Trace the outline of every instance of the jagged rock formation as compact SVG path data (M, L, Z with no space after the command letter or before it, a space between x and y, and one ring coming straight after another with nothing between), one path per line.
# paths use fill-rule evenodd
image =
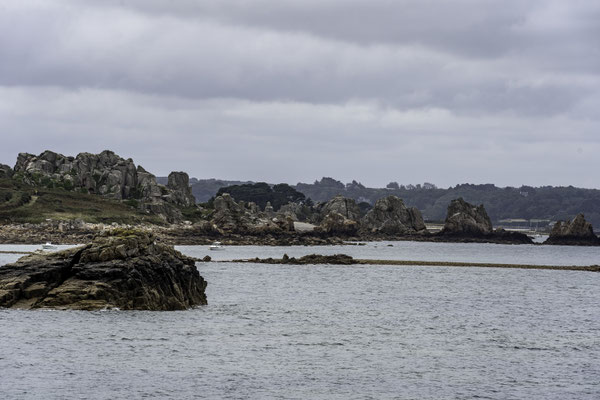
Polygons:
M350 220L356 221L360 220L361 215L360 213L360 209L356 203L353 199L346 198L340 195L337 195L330 200L324 204L320 206L320 212L321 218L325 218L328 215L332 213L337 213Z
M552 230L548 239L543 244L560 245L600 245L600 240L594 233L592 225L586 221L583 214L579 214L571 221L557 221Z
M393 235L402 235L420 233L426 232L426 228L420 212L417 208L413 207L410 208L406 207L402 199L392 195L378 200L375 205L365 216L361 221L362 229L372 233L381 233Z
M491 221L483 205L475 206L460 198L454 200L449 204L446 219L441 233L451 235L473 235L478 236L491 234L493 230Z
M194 260L180 253L169 246L155 242L155 236L145 233L121 230L97 238L90 244L72 249L46 255L34 255L23 257L15 263L0 267L0 307L32 309L40 308L94 310L109 308L148 310L180 310L207 303L205 293L206 283L196 268Z
M330 236L354 236L358 233L359 225L357 221L348 218L337 212L330 212L325 217L320 224L315 230L315 232L320 232Z
M247 203L241 202L238 205L229 194L225 193L214 198L214 213L210 222L223 233L230 233L256 235L275 234L294 232L293 220L290 218L270 218L266 213L261 213L256 204L251 202Z
M449 204L445 224L442 230L434 236L434 240L451 241L471 241L516 244L532 244L533 242L527 235L517 232L511 232L500 229L494 230L490 219L483 205L475 206L459 198L454 200Z
M13 169L8 166L3 164L0 164L0 178L8 178L12 177L13 173Z
M156 181L156 177L140 166L136 167L132 159L123 159L111 151L106 150L99 154L81 153L74 157L69 157L50 151L46 151L37 156L32 154L24 153L19 154L14 170L14 176L27 184L57 187L62 187L68 190L79 190L117 200L134 199L141 202L140 207L144 211L164 216L167 221L172 222L181 220L182 215L174 206L182 206L187 207L195 205L195 200L191 193L188 175L182 172L174 172L170 174L167 186L159 185Z
M168 182L167 187L171 192L164 197L169 202L187 207L194 206L196 202L194 197L191 192L191 189L189 185L189 177L187 173L183 172L171 172L168 177Z

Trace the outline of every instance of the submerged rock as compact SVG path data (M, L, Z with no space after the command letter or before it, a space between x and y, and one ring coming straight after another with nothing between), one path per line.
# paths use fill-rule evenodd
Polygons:
M172 247L156 242L153 235L136 231L117 230L97 237L88 245L50 254L39 254L23 257L15 263L0 267L0 307L31 309L40 308L91 310L110 308L144 310L182 310L198 305L207 304L205 292L206 283L197 270L193 259L183 255Z
M600 240L594 233L592 225L586 221L583 214L579 214L571 221L557 221L552 230L548 239L543 244L560 245L600 245Z
M271 258L263 259L257 258L245 261L247 262L273 264L296 264L300 265L315 264L350 265L358 263L353 257L344 254L328 255L322 255L312 254L300 257L301 258L290 257L285 253L281 259L275 259Z

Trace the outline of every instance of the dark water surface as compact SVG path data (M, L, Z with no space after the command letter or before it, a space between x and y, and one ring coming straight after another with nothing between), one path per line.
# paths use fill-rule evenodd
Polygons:
M600 399L600 274L588 272L429 267L363 266L293 266L223 263L197 264L208 283L208 306L181 312L133 312L117 311L85 312L0 310L0 392L3 398L80 398L101 399L124 398L243 398L344 399L361 398L442 399ZM380 253L381 258L411 259L420 254L425 261L446 254L446 260L505 262L513 257L521 262L554 259L558 265L598 263L599 250L558 247L541 250L534 246L454 245L406 242L392 246L343 247L343 252L369 259ZM340 252L337 248L265 248L248 246L210 253L215 258L294 255ZM209 254L205 247L180 247L190 255ZM9 256L0 255L0 264L13 260ZM3 251L19 246L0 246ZM522 256L539 251L536 257Z

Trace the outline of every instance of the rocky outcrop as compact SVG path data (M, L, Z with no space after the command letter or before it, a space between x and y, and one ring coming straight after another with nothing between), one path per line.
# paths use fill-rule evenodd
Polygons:
M0 178L8 178L12 177L13 173L13 170L8 165L0 164Z
M435 241L472 242L504 243L509 244L533 244L533 241L525 234L518 232L511 232L500 229L494 230L490 219L483 205L475 206L465 201L461 197L452 201L448 207L447 215L443 229L438 234L432 235L431 239Z
M189 177L187 173L183 172L171 172L168 177L168 181L167 188L171 190L164 198L169 202L187 207L195 206L196 202L189 185Z
M420 211L416 207L407 208L402 199L392 195L378 200L375 205L365 216L361 222L363 230L372 233L381 233L391 235L405 235L426 232L426 228Z
M464 201L461 197L452 201L449 205L447 211L447 215L444 226L442 230L442 234L455 235L467 235L480 236L492 234L493 227L490 219L483 205L475 206Z
M327 202L320 207L320 213L322 220L328 215L332 213L337 213L341 215L347 219L355 221L359 221L361 216L360 209L356 203L354 199L346 198L340 195L337 195Z
M0 307L32 309L38 308L93 310L111 308L145 310L181 310L207 303L205 293L206 283L196 268L194 260L181 254L170 246L156 242L153 235L136 231L118 230L98 237L90 244L64 251L45 255L39 254L23 257L15 263L0 267Z
M259 235L290 233L294 232L293 219L284 217L276 217L270 218L266 213L261 213L256 204L251 202L247 203L241 202L238 205L229 194L225 193L214 198L214 212L210 222L224 234L228 234L233 233L238 234Z
M344 237L349 236L354 236L358 233L359 225L357 221L350 219L339 213L335 212L330 212L325 216L320 225L313 231L330 236L340 236Z
M592 225L586 221L583 214L579 214L571 221L557 221L552 230L548 238L543 244L560 245L600 245L600 240L594 233Z
M140 202L140 209L147 212L161 215L169 222L181 221L182 215L174 206L190 207L196 204L188 183L189 179L187 174L182 172L174 172L170 174L167 186L159 185L156 181L156 177L140 166L136 167L132 159L124 159L110 151L106 150L98 154L81 153L74 157L68 157L48 150L37 156L26 153L20 153L14 169L15 177L28 184L55 187L61 187L68 190L77 190L119 200L134 199Z

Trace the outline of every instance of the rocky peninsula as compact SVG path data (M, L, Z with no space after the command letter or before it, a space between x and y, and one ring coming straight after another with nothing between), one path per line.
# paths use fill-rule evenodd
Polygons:
M183 310L194 306L207 304L205 289L207 285L195 266L195 260L184 255L167 245L157 242L154 235L138 231L112 230L97 237L89 244L64 251L47 254L35 254L21 258L15 263L0 267L0 307L27 309L41 308L87 310L113 309L130 310Z

